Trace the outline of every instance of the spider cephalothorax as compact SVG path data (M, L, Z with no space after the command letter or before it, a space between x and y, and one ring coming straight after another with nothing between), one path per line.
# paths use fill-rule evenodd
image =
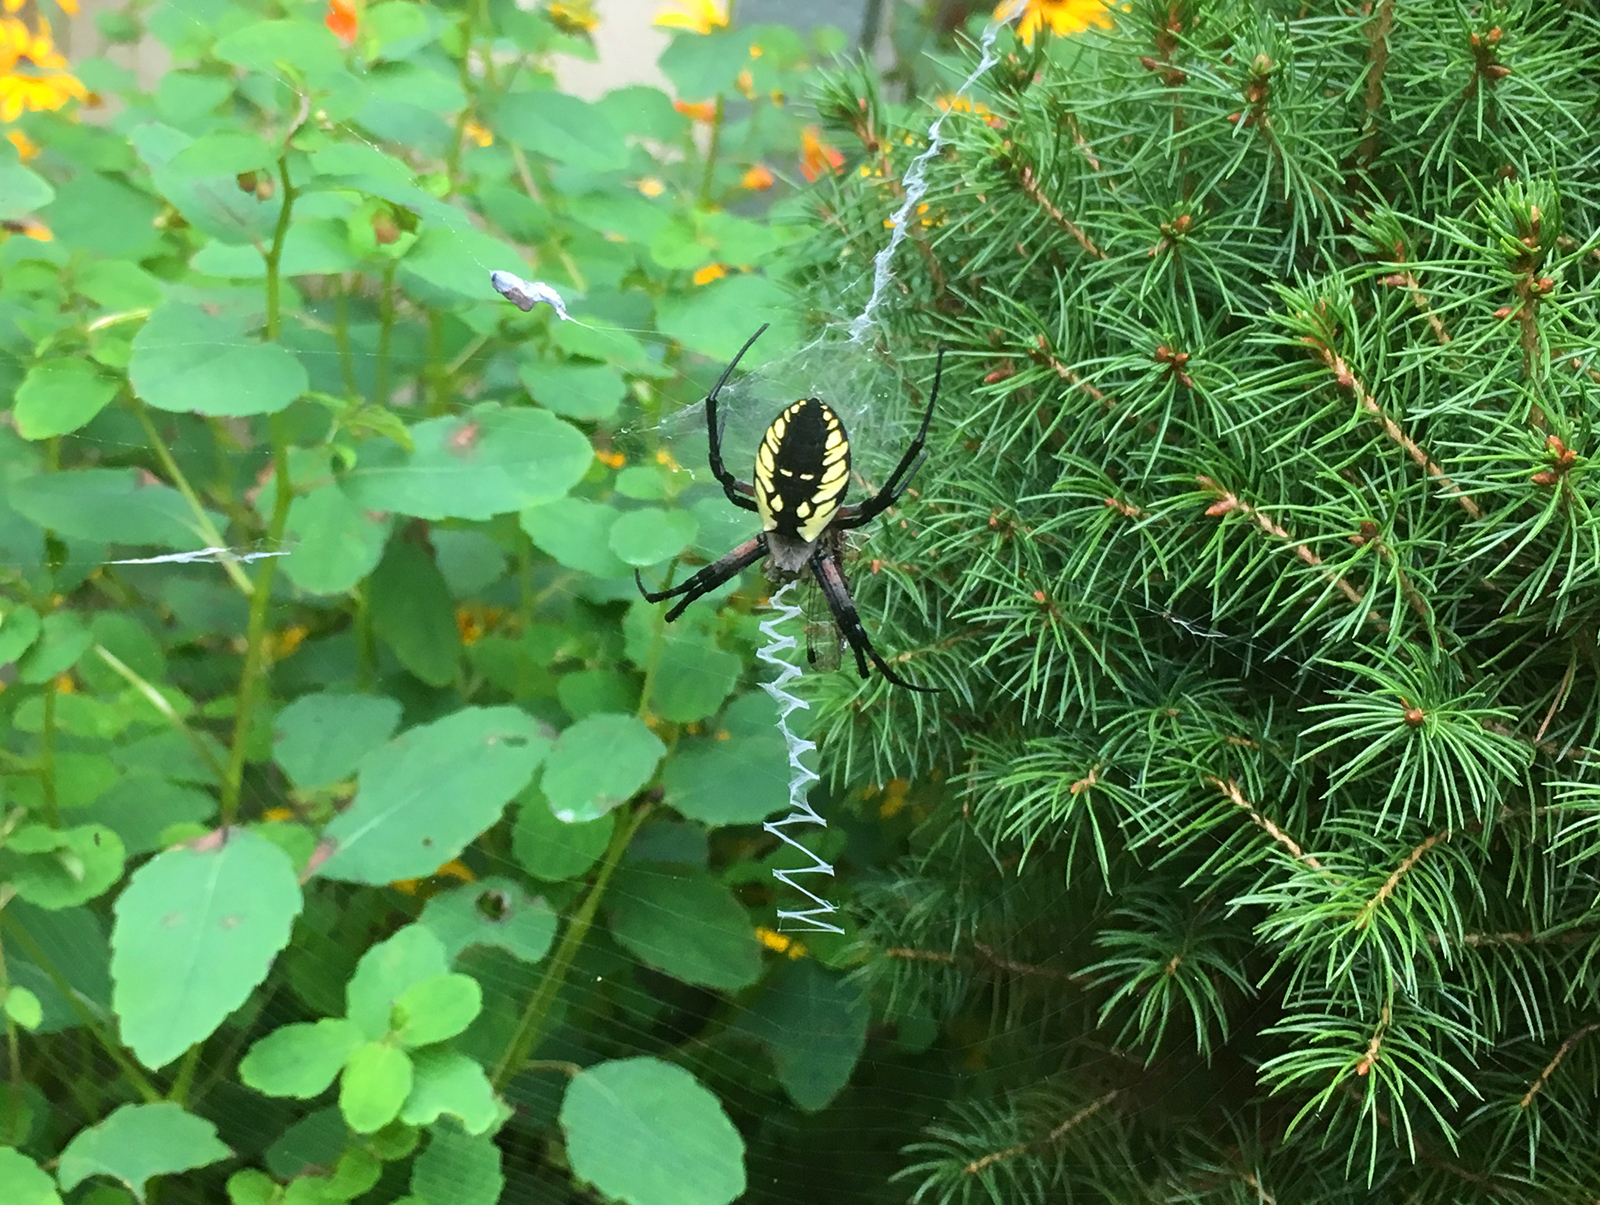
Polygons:
M706 399L710 468L732 504L760 514L762 532L676 586L660 592L647 591L636 570L639 589L651 603L682 595L665 617L670 623L690 604L765 556L767 576L778 583L792 580L809 568L856 659L861 677L867 677L869 658L889 682L915 690L932 691L938 688L918 686L898 676L874 649L858 617L842 568L843 532L863 526L898 500L917 470L939 388L943 356L941 348L929 401L917 434L881 490L858 506L844 505L851 461L848 435L836 412L819 398L804 398L789 405L771 422L758 447L753 484L739 481L722 463L717 407L718 396L744 354L767 328L763 324L728 365Z

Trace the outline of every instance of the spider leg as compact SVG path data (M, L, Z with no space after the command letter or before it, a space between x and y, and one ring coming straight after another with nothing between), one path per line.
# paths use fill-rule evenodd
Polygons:
M723 488L730 502L746 510L757 511L757 506L753 499L753 486L739 481L724 465L721 453L720 440L721 435L717 412L718 396L745 353L768 328L768 324L763 324L747 341L727 366L706 398L706 417L708 426L709 446L708 460L710 469Z
M875 665L886 680L895 685L923 693L938 693L941 688L917 685L899 676L873 647L861 622L838 563L819 548L812 556L810 563L815 577L844 637L854 653L861 678L868 677L867 658Z
M666 622L672 622L694 601L731 579L744 569L767 554L767 536L763 533L740 545L718 560L705 566L680 584L662 591L651 591L644 587L639 570L635 570L636 583L646 601L654 603L679 595L683 596L665 615Z
M923 452L926 437L939 392L945 348L940 346L936 363L936 373L927 408L917 433L893 472L878 493L857 506L844 508L835 520L836 525L844 529L852 529L860 527L894 504L908 486L925 459Z

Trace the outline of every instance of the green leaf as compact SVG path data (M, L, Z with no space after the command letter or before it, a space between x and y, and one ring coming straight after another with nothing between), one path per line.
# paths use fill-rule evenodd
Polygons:
M485 403L460 416L426 420L410 428L416 451L410 455L388 441L370 441L362 445L360 463L344 485L351 499L361 507L433 520L452 518L484 520L561 497L585 475L593 461L593 449L581 433L552 414L536 408L508 409Z
M373 630L409 671L428 684L443 687L455 681L462 644L448 587L432 557L418 545L403 539L392 544L372 576L369 592Z
M13 1148L0 1146L0 1182L8 1186L7 1205L63 1205L54 1180L29 1158ZM0 195L4 195L3 172L0 172Z
M626 134L651 139L663 143L674 143L685 137L692 126L689 118L674 107L671 96L660 89L643 85L633 85L610 90L595 103L595 107L609 118L618 129Z
M261 72L274 79L288 70L309 81L326 81L343 70L343 56L337 39L319 20L256 20L217 41L212 52L223 62Z
M678 33L658 58L658 66L671 82L678 95L691 100L704 100L732 90L738 73L749 61L750 36L743 30L720 29L707 35Z
M685 1069L650 1057L609 1061L586 1069L572 1079L562 1103L559 1120L567 1138L567 1156L575 1176L608 1197L633 1205L728 1205L745 1192L744 1144L716 1098Z
M360 1028L344 1018L327 1018L311 1023L296 1023L280 1027L254 1043L239 1064L239 1079L248 1086L269 1096L309 1099L318 1095L331 1085L350 1056L363 1039Z
M375 884L425 876L454 856L498 819L506 803L525 786L551 746L536 721L515 707L466 708L433 723L410 729L369 755L363 762L357 795L351 805L328 825L323 836L335 849L319 870L324 877Z
M293 499L286 527L287 541L293 548L293 555L283 561L283 571L298 588L313 594L342 594L353 590L378 564L393 524L389 516L358 506L336 485L329 484Z
M623 137L599 107L564 93L545 91L507 94L489 119L495 133L525 150L530 150L561 163L593 172L619 171L627 166L630 158Z
M347 1014L368 1038L375 1040L385 1037L391 1030L395 1003L411 986L448 972L448 955L438 937L422 925L412 924L403 927L387 940L371 947L362 957L346 988Z
M469 976L453 972L436 976L412 985L396 1000L393 1013L396 1040L405 1048L425 1046L449 1039L464 1031L482 1009L482 993L477 981Z
M827 1106L848 1081L864 1049L870 1012L859 986L842 976L826 971L811 960L784 962L764 986L754 1002L742 1010L734 1028L763 1042L771 1049L780 1082L796 1105L812 1113Z
M500 1151L491 1137L462 1134L451 1127L443 1126L433 1130L428 1146L416 1157L412 1170L411 1191L430 1205L498 1205L504 1186Z
M766 693L751 692L731 702L720 721L707 735L681 739L663 770L662 781L667 805L686 817L714 826L758 823L788 806L788 756L785 742L776 729L777 707Z
M750 917L728 888L704 872L647 863L628 866L619 874L606 897L612 934L618 943L643 962L685 982L731 992L750 985L760 976L761 952Z
M121 776L91 804L77 813L84 819L105 825L119 835L129 856L141 855L162 848L164 832L176 826L202 824L216 814L219 803L212 794L188 785L173 782L154 773L142 771Z
M96 416L116 395L120 383L102 374L90 361L79 358L45 360L32 368L15 391L13 415L18 433L30 440L44 439L78 430Z
M329 693L303 695L277 713L273 725L275 759L295 786L303 790L332 784L353 775L365 755L387 742L401 719L401 704L381 696Z
M153 1177L204 1167L233 1155L218 1139L213 1125L170 1101L151 1104L124 1104L96 1125L78 1132L61 1153L57 1177L63 1189L70 1192L91 1176L106 1175L123 1183L143 1202L148 1182Z
M727 361L764 321L772 325L761 342L777 349L800 342L793 301L778 284L761 275L741 274L720 279L690 292L664 295L658 305L657 325L661 333L682 342L684 346L719 361Z
M613 507L584 499L569 497L523 510L519 516L520 525L536 546L563 566L607 579L629 577L628 567L609 547L609 533L621 513Z
M125 853L121 839L111 830L95 823L59 831L43 825L25 825L8 834L0 848L0 881L8 882L20 899L41 908L54 910L75 907L104 893L122 877Z
M89 1004L98 1014L109 1011L111 988L109 973L109 944L100 919L91 909L73 908L56 911L37 908L17 900L6 906L7 921L30 940L26 948L43 950L51 963L52 976L26 959L21 942L10 942L5 953L13 984L26 984L39 998L44 1011L41 1032L58 1032L82 1024L82 1016L63 993L63 988L74 996L76 1004Z
M73 611L54 611L43 618L39 640L19 659L17 677L24 684L43 684L72 668L93 644L93 637Z
M303 902L294 867L279 846L248 830L230 829L210 835L200 848L181 847L158 855L135 872L116 903L112 943L113 1004L123 1041L147 1067L160 1068L212 1033L264 978L286 943Z
M556 928L556 913L543 898L530 896L519 883L507 878L490 877L435 895L425 906L418 922L438 936L452 961L469 945L487 945L502 948L522 961L532 963L543 959L552 944Z
M173 163L196 141L187 133L155 121L135 125L126 135L142 161L148 167L159 194L172 204L192 227L211 237L233 244L263 246L269 244L282 202L276 198L265 201L239 188L235 173L224 170L208 174L195 174L198 169L191 159L187 171L174 169Z
M736 685L744 667L742 660L734 654L718 647L709 625L703 618L699 623L681 622L667 629L657 664L651 708L659 717L681 723L694 722L713 715Z
M402 269L432 286L480 302L488 292L487 273L495 265L516 264L521 257L515 248L476 229L464 221L457 224L435 226L424 231L408 250L401 262Z
M610 713L587 716L564 731L550 753L542 779L542 789L557 817L569 823L596 819L636 794L649 780L666 750L664 745L638 716Z
M240 173L273 167L276 154L259 135L240 129L225 129L202 135L172 156L167 165L172 173L186 179L231 175L237 177Z
M680 552L693 540L697 526L694 517L686 511L652 508L624 511L612 526L608 538L611 549L626 564L640 567L654 564Z
M512 835L513 858L533 877L553 882L574 878L588 870L600 857L609 843L615 824L614 812L594 820L580 823L568 823L556 818L540 792L524 799L520 805Z
M192 511L176 489L149 481L136 469L72 469L28 478L9 486L10 504L31 521L60 535L86 541L161 545L183 549L205 546ZM212 521L222 527L226 521L219 515L211 514Z
M524 361L518 368L519 377L537 403L559 415L578 421L593 422L613 418L619 410L626 391L626 383L621 373L612 366Z
M445 1048L418 1050L412 1054L414 1076L412 1089L401 1111L400 1120L411 1126L431 1126L444 1115L456 1117L468 1134L483 1134L499 1120L500 1107L483 1068L467 1055Z
M0 665L6 665L16 661L41 635L43 627L39 614L29 606L19 604L12 607L0 622Z
M217 417L237 417L281 411L309 388L308 374L292 351L280 345L261 342L245 332L245 323L238 318L210 314L199 307L170 300L158 307L134 339L128 377L139 397L158 409Z
M55 199L55 191L42 177L20 164L0 164L0 221L14 221L23 219Z
M357 1047L350 1056L344 1068L340 1083L339 1109L351 1129L362 1134L371 1133L384 1127L396 1118L412 1087L413 1073L411 1061L404 1051L380 1041L371 1041Z
M30 1031L38 1030L44 1021L43 1008L40 998L27 988L13 984L4 994L4 1012L21 1027Z

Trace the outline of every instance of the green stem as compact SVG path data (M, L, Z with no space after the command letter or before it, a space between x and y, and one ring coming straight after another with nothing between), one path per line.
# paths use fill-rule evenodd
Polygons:
M270 601L279 558L267 558L257 575L251 595L246 637L247 647L238 690L232 743L221 790L220 824L225 827L233 823L239 806L250 727L267 664L267 626ZM281 323L281 259L296 194L290 178L286 156L279 159L283 200L271 247L266 254L266 309L265 338L277 339ZM267 534L269 547L281 545L293 496L289 469L287 425L281 413L270 418L274 473L274 503Z
M92 650L115 672L139 692L192 746L221 782L226 770L212 750L197 733L191 729L163 695L154 686L103 646L95 645Z
M633 836L651 810L651 805L645 803L616 828L592 885L569 922L562 939L539 984L524 1010L514 1033L491 1078L493 1089L500 1093L522 1068L544 1035L550 1011L565 981L568 970L586 938L608 884Z
M394 322L394 279L398 262L391 260L383 273L381 294L379 300L380 324L374 372L373 400L375 405L387 407L389 396L390 355Z
M42 788L44 816L47 824L53 827L58 824L57 789L55 766L56 699L57 694L56 681L50 680L44 684L42 725L40 735L38 770Z
M226 547L226 542L222 534L212 521L197 494L167 447L143 402L137 402L134 410L163 469L192 510L200 536L209 547ZM252 594L254 587L238 563L224 557L220 563L235 586L248 597Z
M342 382L348 399L357 399L358 393L349 330L349 279L341 273L334 297L334 336L338 350Z
M724 99L719 95L714 102L714 111L711 126L710 139L706 155L704 173L700 190L700 203L704 206L711 205L716 164L718 159L722 128L724 121Z
M29 959L43 971L78 1018L83 1027L119 1066L131 1087L149 1104L162 1100L161 1094L122 1047L111 1038L88 1005L81 1000L75 988L55 966L47 954L32 937L8 912L0 910L0 922L23 949Z

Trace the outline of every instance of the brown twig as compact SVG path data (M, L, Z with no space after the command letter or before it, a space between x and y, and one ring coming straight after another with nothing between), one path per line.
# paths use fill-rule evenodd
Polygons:
M1028 1143L1021 1143L985 1155L967 1164L963 1170L967 1174L977 1174L992 1164L1006 1160L1039 1148L1053 1145L1073 1129L1109 1104L1119 1093L1120 1089L1113 1089L1068 1117L1041 1139Z
M983 943L974 943L975 955L969 955L907 947L886 948L883 953L887 957L907 961L928 962L951 966L978 966L1022 977L1037 977L1081 985L1086 982L1083 976L1054 968L1020 962L1001 955Z
M1243 795L1234 779L1225 780L1209 776L1205 780L1215 787L1237 807L1244 811L1254 823L1269 835L1289 853L1293 859L1304 863L1313 869L1321 871L1323 867L1315 856L1307 855L1295 840L1271 820L1263 816Z
M1023 192L1050 217L1053 222L1072 236L1089 255L1096 259L1104 259L1106 255L1081 228L1065 215L1043 191L1031 166L1023 165L1018 172L1016 177Z
M1265 532L1292 545L1297 556L1310 567L1317 569L1344 594L1351 603L1360 606L1364 601L1364 594L1344 578L1326 567L1324 560L1303 543L1297 542L1288 531L1278 524L1266 513L1250 505L1209 477L1201 475L1195 479L1200 485L1219 499L1204 512L1210 517L1220 517L1230 513L1238 513L1251 519ZM1374 614L1368 618L1379 627L1384 627L1383 621Z
M1365 93L1366 131L1359 151L1361 163L1370 164L1378 157L1379 117L1384 93L1383 84L1389 53L1388 39L1394 24L1395 0L1381 0L1376 17L1371 28L1368 70Z
M1519 1102L1521 1108L1527 1108L1539 1092L1543 1089L1559 1066L1577 1042L1590 1033L1600 1031L1600 1022L1595 1022L1581 1028L1567 1037Z
M1428 837L1411 851L1391 874L1376 894L1363 905L1354 922L1355 927L1363 927L1369 922L1372 915L1395 891L1403 877L1412 869L1430 849L1450 838L1452 830L1444 829Z

